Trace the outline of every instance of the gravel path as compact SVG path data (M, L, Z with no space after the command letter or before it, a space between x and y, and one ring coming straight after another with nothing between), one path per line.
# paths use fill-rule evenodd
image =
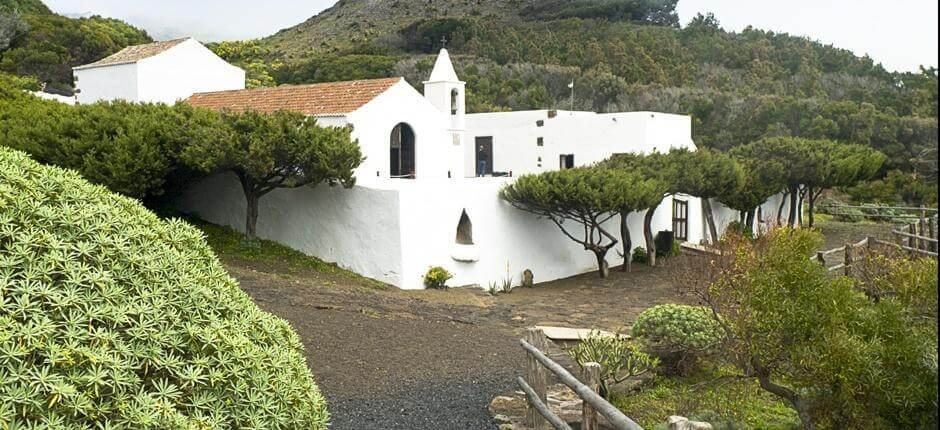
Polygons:
M289 321L305 344L307 361L322 392L326 396L334 430L443 430L496 429L488 410L490 400L515 389L514 380L524 367L524 354L517 342L526 327L541 324L618 330L631 323L639 312L653 304L678 301L670 271L638 266L631 275L617 272L602 282L593 273L492 298L477 288L442 291L403 291L392 288L384 290L363 286L361 281L318 273L286 272L271 266L225 261L229 271L261 307Z

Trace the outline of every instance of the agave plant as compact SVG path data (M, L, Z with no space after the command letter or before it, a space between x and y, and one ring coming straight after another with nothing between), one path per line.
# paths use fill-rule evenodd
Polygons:
M325 428L329 418L323 398L314 383L302 355L302 344L287 322L260 310L226 273L199 231L178 220L163 221L134 201L88 183L71 171L38 165L23 154L0 147L0 428Z

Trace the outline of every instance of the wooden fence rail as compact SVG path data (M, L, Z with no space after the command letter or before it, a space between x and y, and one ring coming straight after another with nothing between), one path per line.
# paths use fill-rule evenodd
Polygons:
M640 426L598 394L601 365L597 363L586 363L583 377L587 380L587 384L578 379L562 366L547 356L543 351L547 346L548 339L540 328L528 328L525 339L520 340L520 344L527 354L527 366L525 370L525 378L520 377L516 380L526 394L528 404L525 425L537 429L546 429L549 424L557 430L572 430L569 426L547 407L547 391L550 373L576 393L583 400L581 430L598 430L597 413L603 415L615 430L643 430Z

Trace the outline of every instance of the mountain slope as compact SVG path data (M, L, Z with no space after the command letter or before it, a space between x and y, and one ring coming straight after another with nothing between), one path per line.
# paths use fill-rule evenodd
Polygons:
M869 145L889 155L888 169L916 172L919 166L937 163L937 69L926 69L918 73L891 73L873 59L803 37L748 28L740 32L725 31L713 15L700 15L683 27L678 26L674 0L534 0L460 1L420 0L345 0L299 25L262 40L227 45L222 55L246 65L255 82L265 85L393 76L403 76L419 89L444 39L462 79L467 81L468 112L546 108L569 108L600 111L653 110L692 115L694 140L700 145L724 149L769 136L788 135L829 139ZM574 104L567 85L575 81ZM922 154L934 154L925 164Z
M96 61L127 46L153 41L147 33L119 20L95 16L74 19L53 13L40 0L0 0L0 35L8 34L8 38L0 37L1 42L7 39L8 43L0 43L0 70L23 76L31 76L46 84L49 91L70 93L73 87L71 67Z

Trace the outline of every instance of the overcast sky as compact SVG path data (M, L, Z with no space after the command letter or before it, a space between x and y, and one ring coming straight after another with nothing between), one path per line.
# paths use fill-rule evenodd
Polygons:
M761 0L680 0L678 6L681 21L685 25L697 12L713 12L725 29L738 31L749 25L763 29L808 36L821 42L852 50L859 55L868 54L891 70L916 70L919 65L937 66L938 60L938 5L936 0ZM181 36L192 36L204 41L211 41L262 37L301 22L333 4L333 0L44 0L54 11L65 14L98 14L123 19L147 30L156 38L163 39Z

